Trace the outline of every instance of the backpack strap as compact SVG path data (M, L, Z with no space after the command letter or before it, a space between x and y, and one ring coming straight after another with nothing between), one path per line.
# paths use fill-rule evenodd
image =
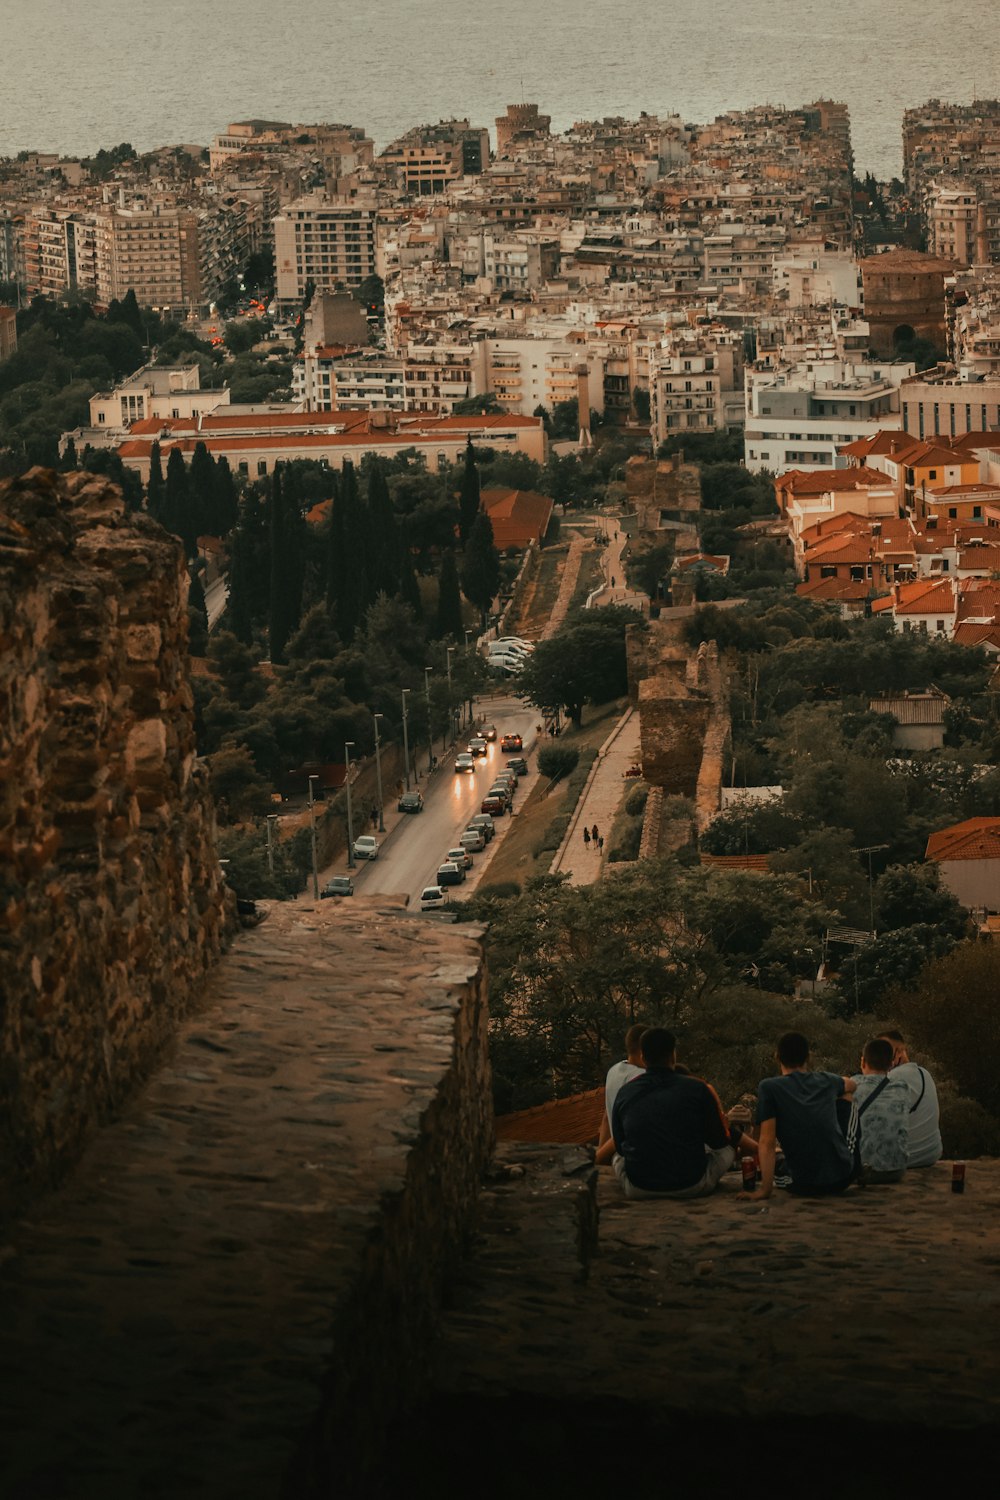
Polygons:
M858 1107L857 1112L859 1121L868 1108L877 1098L890 1082L889 1075L886 1075L879 1084L865 1099Z
M923 1069L918 1064L918 1070L921 1077L921 1088L917 1099L908 1112L912 1115L916 1111L923 1099L926 1088L927 1075Z

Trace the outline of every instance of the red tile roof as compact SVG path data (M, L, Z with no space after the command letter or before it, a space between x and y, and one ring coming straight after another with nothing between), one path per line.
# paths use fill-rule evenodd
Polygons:
M892 482L887 475L879 471L861 466L847 469L824 469L809 471L790 470L780 475L776 481L778 487L789 491L794 495L820 495L830 492L845 492L873 488L891 488Z
M715 855L707 853L701 853L699 857L702 865L708 867L715 867L723 869L740 869L760 873L768 873L769 867L769 854Z
M927 859L948 860L1000 859L1000 818L984 816L971 818L932 834L928 840L925 855Z
M605 1089L600 1087L559 1100L550 1101L536 1107L495 1117L495 1133L497 1141L528 1141L570 1144L583 1144L598 1136L604 1109Z
M541 541L550 522L553 506L552 498L535 492L501 488L488 488L481 491L481 503L486 510L493 528L495 546L502 551L508 547L520 550L526 548L531 541Z

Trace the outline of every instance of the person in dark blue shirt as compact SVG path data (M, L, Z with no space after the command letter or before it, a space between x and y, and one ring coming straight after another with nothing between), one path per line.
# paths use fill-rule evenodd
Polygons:
M663 1197L686 1199L710 1194L736 1158L731 1131L714 1091L702 1080L675 1071L676 1042L672 1032L654 1027L642 1034L641 1049L645 1071L618 1090L611 1121L615 1169L628 1199Z
M756 1118L761 1176L760 1185L753 1193L742 1195L750 1199L769 1198L774 1187L776 1144L780 1141L793 1193L812 1196L842 1193L854 1178L854 1159L838 1119L837 1103L854 1092L855 1080L837 1074L807 1071L810 1044L802 1034L790 1032L778 1039L777 1058L782 1076L765 1079L759 1085Z

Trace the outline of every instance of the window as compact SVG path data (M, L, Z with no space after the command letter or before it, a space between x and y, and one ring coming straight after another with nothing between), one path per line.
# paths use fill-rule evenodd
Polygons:
M936 469L929 469L929 479L934 480L938 477Z
M943 633L945 628L945 623L943 619L936 621L936 629L938 633Z
M257 475L260 477L266 476L267 470L267 465L266 460L259 460L257 463Z
M99 411L98 416L98 424L105 424L105 414L103 411Z

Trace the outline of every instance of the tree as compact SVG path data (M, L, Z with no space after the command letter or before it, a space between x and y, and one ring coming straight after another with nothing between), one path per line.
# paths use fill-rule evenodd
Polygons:
M492 525L485 511L480 510L472 527L465 549L461 579L462 591L472 604L479 609L482 623L485 627L487 613L499 589L501 577L499 555L494 545Z
M554 438L561 439L577 438L579 434L579 407L576 397L567 400L555 403L552 414L551 433Z
M165 496L165 488L161 462L161 453L159 441L155 439L151 445L149 478L147 482L146 499L147 510L156 520L161 520Z
M269 503L270 573L270 611L268 636L271 660L276 663L284 663L286 643L298 626L301 613L302 593L302 559L301 518L293 496L288 496L282 481L282 466L277 465L272 478Z
M450 638L459 642L462 638L463 626L461 598L458 573L453 550L449 549L443 555L439 577L438 605L433 633L436 639Z
M332 594L337 630L344 641L352 641L372 600L368 571L368 547L364 510L360 502L355 468L350 461L344 461L334 499L330 541L328 580L328 597Z
M168 459L164 500L161 519L165 528L181 539L184 545L186 554L189 559L193 558L197 550L195 522L189 487L187 468L179 446L171 447Z
M480 483L471 436L466 444L459 502L460 518L459 522L462 545L467 543L480 509Z
M215 530L214 534L224 538L230 533L237 523L239 515L239 508L235 483L230 465L225 456L220 456L215 460L212 506Z
M369 467L367 496L370 573L369 588L373 599L381 593L391 597L398 591L400 580L400 544L397 525L383 462L377 458Z
M895 865L885 870L874 885L876 925L882 930L903 928L918 924L930 925L957 940L967 935L969 921L967 911L952 893L941 885L939 869L935 863L922 865Z
M258 772L252 756L245 746L230 743L224 745L209 758L211 788L219 811L220 822L241 822L256 815L266 814L270 806L270 786Z
M518 692L530 702L543 709L564 706L573 723L580 724L585 703L605 702L627 692L628 684L625 633L629 626L645 628L645 622L636 611L619 606L610 606L573 616L551 639L539 642L518 678Z
M573 746L553 744L542 746L537 753L537 766L540 774L552 781L556 781L571 773L576 767L579 761L579 750Z
M452 408L453 415L459 416L470 415L493 414L501 413L503 409L497 399L492 393L482 395L467 397L455 402Z
M190 498L196 534L218 534L215 524L215 499L217 480L215 465L204 442L199 440L195 447L188 472Z
M920 1047L926 1048L963 1090L994 1116L1000 1116L1000 1009L997 1005L997 995L1000 991L1000 947L991 942L966 941L927 965L917 985L908 992L899 992L892 998L892 1007L906 1033Z

